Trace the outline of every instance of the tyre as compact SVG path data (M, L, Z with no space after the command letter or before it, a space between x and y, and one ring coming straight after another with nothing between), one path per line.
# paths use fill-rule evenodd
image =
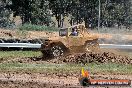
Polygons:
M56 57L64 55L64 51L63 50L60 46L53 46L51 49L51 55L52 57Z

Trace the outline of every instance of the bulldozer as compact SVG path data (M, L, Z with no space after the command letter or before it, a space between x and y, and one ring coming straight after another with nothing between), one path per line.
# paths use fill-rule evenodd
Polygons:
M41 50L44 56L47 57L56 57L66 55L67 53L71 53L86 52L94 52L98 50L99 48L98 40L98 36L94 35L90 33L89 34L87 27L86 29L84 24L77 24L79 25L75 25L65 28L60 28L59 32L59 36L53 38L49 38L45 39L44 43L41 46Z

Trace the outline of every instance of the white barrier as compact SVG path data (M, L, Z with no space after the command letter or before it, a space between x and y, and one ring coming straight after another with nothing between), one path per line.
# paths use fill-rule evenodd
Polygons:
M9 47L14 48L16 47L17 48L41 48L41 44L37 44L27 43L0 43L0 47L6 47L11 48ZM99 44L100 48L111 48L124 49L132 49L132 45L125 45L111 44Z
M2 47L15 48L15 47L18 48L41 48L41 44L37 44L27 43L0 43L0 47Z
M99 44L100 48L111 48L124 49L132 49L132 45L124 45L112 44Z

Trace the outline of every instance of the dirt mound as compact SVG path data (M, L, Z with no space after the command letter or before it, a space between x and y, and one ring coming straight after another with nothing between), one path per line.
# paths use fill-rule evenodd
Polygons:
M88 52L90 53L81 53L73 55L66 56L60 57L50 60L48 60L49 62L58 63L83 63L83 64L95 62L96 64L96 62L99 63L112 63L127 64L132 64L132 58L130 58L126 56L117 55L113 53L108 52L104 52L100 53Z
M26 58L22 57L24 58L17 57L19 58L10 59L7 61L6 59L6 61L2 58L0 58L0 62L2 63L7 62L5 63L9 62L7 63L13 62L28 63L33 63L42 64L46 62L51 63L61 64L66 63L73 63L78 64L83 63L81 64L94 63L112 63L125 64L127 65L128 64L132 65L132 58L126 56L120 55L114 53L108 52L97 52L99 53L95 52L97 53L93 52L88 52L86 53L77 53L65 56L63 56L55 58L50 58L34 57L28 57Z

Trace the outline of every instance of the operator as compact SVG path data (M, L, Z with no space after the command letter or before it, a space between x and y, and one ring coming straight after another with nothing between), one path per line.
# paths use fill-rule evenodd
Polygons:
M78 36L77 28L73 27L75 28L72 28L72 33L70 35L74 36Z

